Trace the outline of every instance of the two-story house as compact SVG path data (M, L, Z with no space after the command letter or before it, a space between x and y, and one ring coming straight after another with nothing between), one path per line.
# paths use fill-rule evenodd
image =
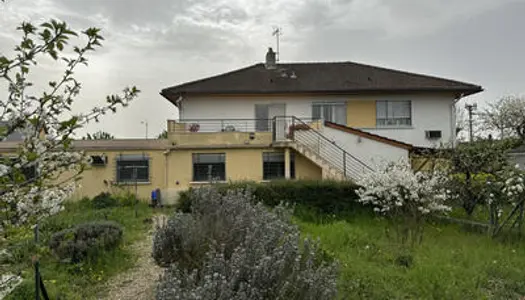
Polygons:
M462 98L483 91L478 85L350 62L306 63L277 63L274 52L269 48L265 62L219 75L163 89L160 94L179 109L179 119L168 121L168 140L76 141L75 147L84 150L98 162L85 174L78 196L92 196L112 186L136 189L141 196L147 198L151 190L159 188L165 200L175 199L178 191L214 181L246 180L261 181L277 179L341 179L355 180L381 163L407 159L415 149L430 148L440 145L454 145L456 136L455 119L455 103Z

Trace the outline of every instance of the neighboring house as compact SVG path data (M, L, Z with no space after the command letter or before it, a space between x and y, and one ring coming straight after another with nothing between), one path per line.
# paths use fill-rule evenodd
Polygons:
M93 196L114 186L138 192L141 197L149 198L151 190L160 188L163 201L175 199L178 191L215 181L221 182L243 180L262 181L278 179L345 180L356 180L380 164L411 158L412 153L443 144L452 146L455 142L455 104L460 98L483 91L480 86L461 82L349 62L333 63L276 63L274 53L270 48L265 62L227 73L163 89L160 93L179 109L179 120L167 120L168 139L162 140L132 140L76 141L73 146L93 157L93 166L83 176L77 197ZM0 151L7 152L13 147L0 145Z
M22 141L24 138L20 130L16 130L10 134L3 139L2 141L10 142L11 141ZM7 130L8 126L8 123L4 121L0 121L0 131Z

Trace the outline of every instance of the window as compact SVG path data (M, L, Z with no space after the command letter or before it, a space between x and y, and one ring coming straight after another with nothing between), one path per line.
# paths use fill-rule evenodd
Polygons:
M140 154L138 155L121 155L118 157L116 162L117 168L116 172L117 172L116 180L120 183L133 183L137 182L140 183L149 182L149 157L146 155Z
M342 103L314 103L312 106L312 118L315 120L323 119L323 120L342 125L346 125L346 117L347 113L346 108L346 103L340 102Z
M211 153L209 154L193 154L193 181L197 182L216 181L226 181L225 170L225 153L217 153L213 154Z
M412 125L411 118L411 101L376 101L376 126L380 127L383 126L408 126Z
M263 155L263 180L281 179L285 178L285 152L264 152ZM295 178L295 160L294 153L290 153L290 174L291 178Z

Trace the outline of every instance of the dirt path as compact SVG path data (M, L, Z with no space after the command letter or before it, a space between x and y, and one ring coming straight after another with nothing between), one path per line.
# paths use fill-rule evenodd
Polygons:
M99 299L116 300L132 299L141 300L147 300L154 299L154 292L157 280L162 273L162 269L156 265L151 255L153 234L156 224L162 224L166 217L163 215L153 216L153 223L152 230L148 233L147 238L132 245L133 250L137 259L135 266L126 272L113 277L106 285L106 291L108 291L105 297Z

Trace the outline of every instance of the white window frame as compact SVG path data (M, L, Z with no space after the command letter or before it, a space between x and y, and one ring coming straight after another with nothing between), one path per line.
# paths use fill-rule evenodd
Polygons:
M346 126L347 124L347 103L342 101L340 102L312 102L312 119L317 120L322 119L322 120ZM337 120L337 112L336 114L337 109L343 110L342 111L343 120ZM325 111L326 107L331 107L331 117L325 115ZM319 114L321 115L317 116L314 114L316 107L320 107Z
M376 127L382 128L383 127L411 127L413 123L412 120L412 100L376 100ZM408 104L408 114L395 115L395 111L392 107L396 104ZM383 115L380 111L380 104L384 104L385 109L386 107L386 111Z

